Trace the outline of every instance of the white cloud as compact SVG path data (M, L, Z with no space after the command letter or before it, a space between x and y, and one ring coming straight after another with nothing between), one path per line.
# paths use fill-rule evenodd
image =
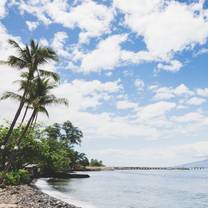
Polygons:
M207 54L208 52L208 48L203 48L198 51L194 53L194 55L195 57L203 54Z
M49 43L47 39L45 38L41 38L39 41L39 43L43 46L47 46L48 48L49 44Z
M121 52L121 48L120 44L126 40L128 36L124 35L113 35L104 40L100 41L96 48L96 49L89 53L85 54L82 55L82 58L81 69L86 72L90 72L104 70L112 70L120 61Z
M177 95L190 95L188 96L193 95L193 93L186 85L182 84L180 85L174 89L174 93Z
M122 50L121 59L126 63L140 64L144 62L160 61L161 59L157 57L149 52L145 51L134 52L125 50Z
M54 50L57 51L58 55L63 57L68 58L70 56L66 49L65 48L66 41L68 37L67 33L65 32L58 32L54 34L54 37L51 45Z
M39 22L30 21L26 21L26 24L29 30L32 31L36 29L38 27L39 23Z
M172 102L169 102L162 101L155 103L140 107L138 110L138 118L141 120L149 120L162 117L166 115L166 113L167 113L172 110L176 107L176 104Z
M130 109L136 109L138 106L138 104L133 102L130 102L126 100L121 100L123 101L118 101L116 104L117 109L121 110Z
M7 0L1 0L0 3L0 18L1 18L5 17L6 13L6 6Z
M201 11L202 6L196 3L191 4L182 3L175 1L153 0L132 0L128 1L122 0L114 0L114 6L120 10L121 12L125 14L125 24L133 31L144 38L147 50L146 54L148 59L152 59L156 60L161 59L167 61L167 65L162 64L158 65L160 69L171 71L176 71L180 69L182 65L181 63L175 60L171 60L177 52L190 48L197 44L201 44L205 43L208 36L208 23L206 22L202 11L197 16L196 11ZM132 59L138 62L139 58L137 53L132 53L128 56Z
M191 49L196 45L205 43L208 36L208 24L204 17L203 2L188 4L176 1L156 0L132 0L128 1L122 0L113 0L113 6L107 6L101 3L97 3L91 0L79 1L76 4L70 3L66 0L55 0L57 1L44 0L30 1L22 0L16 3L22 13L26 12L36 16L38 20L46 24L58 23L65 27L75 29L77 26L80 30L79 37L79 43L87 43L92 38L99 38L99 40L106 41L112 37L109 37L104 40L101 39L103 34L110 34L112 29L113 20L116 14L116 9L125 14L124 26L127 26L140 37L143 39L146 49L136 52L129 50L122 49L119 42L113 44L109 48L115 47L112 53L108 65L106 62L106 54L102 55L100 50L96 49L86 53L80 52L79 47L74 49L74 59L69 61L69 68L73 68L77 70L81 60L81 67L87 68L80 69L88 72L104 70L105 69L109 70L122 64L130 64L128 63L139 64L145 62L158 62L157 69L173 72L177 72L182 68L183 63L175 59L175 54L184 50ZM100 65L97 60L93 65L93 58L98 58ZM110 52L110 49L103 48L104 52ZM118 29L117 25L113 25L116 31Z
M193 97L191 98L187 101L187 104L192 105L196 105L197 106L202 104L207 101L203 98L197 97Z
M154 93L155 91L154 99L157 100L167 100L175 97L174 93L172 88L166 87L161 87L159 88L153 88Z
M197 95L204 97L208 97L208 88L203 88L205 89L199 88L196 90Z
M171 61L165 64L163 63L159 63L157 66L158 69L161 70L173 72L176 72L180 70L182 66L182 63L180 61L176 60L171 60Z
M194 95L194 92L189 89L186 85L182 84L180 86L179 84L176 88L170 87L155 87L152 89L151 90L155 93L154 98L154 99L159 100L164 100L164 99L166 100L174 98L180 96L180 97L183 96L188 97Z
M197 123L201 123L208 120L204 115L199 112L191 112L187 113L183 115L177 116L173 116L172 119L177 122L186 123L194 122Z
M137 89L137 90L142 91L143 90L145 85L143 80L139 79L136 79L134 82L134 84Z
M0 75L1 73L0 80L0 98L4 92L9 91L16 91L17 86L12 83L17 80L19 75L19 71L4 65L0 65ZM13 115L13 114L11 113L16 111L17 102L10 100L6 100L4 101L0 101L0 106L1 112L0 117L1 123L4 119L8 119L11 120ZM0 49L1 51L1 46Z
M13 36L10 34L8 32L4 25L3 26L0 22L0 54L1 60L3 60L7 59L8 56L15 53L15 50L9 45L8 40L9 39L13 39L21 44L20 38L16 36Z
M64 83L59 86L54 92L61 97L67 97L70 103L70 108L77 111L78 110L85 110L88 108L95 108L100 105L104 101L110 99L110 96L115 93L118 93L121 89L122 88L119 82L120 81L108 82L101 82L98 80L89 81L81 80L74 80L70 83Z
M71 28L79 27L81 29L80 38L80 42L88 42L89 38L98 37L103 34L109 32L111 27L111 22L113 18L113 10L102 4L98 4L94 1L88 0L81 3L75 6L70 5L67 0L55 0L57 1L43 0L45 1L39 0L35 1L31 0L27 1L23 0L19 4L19 8L22 13L26 12L36 16L39 20L48 25L48 24L55 23L62 24L64 27Z

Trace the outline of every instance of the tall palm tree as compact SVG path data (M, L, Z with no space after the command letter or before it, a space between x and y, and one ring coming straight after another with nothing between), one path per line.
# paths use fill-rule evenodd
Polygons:
M68 101L64 98L56 98L56 96L52 94L50 94L50 90L51 90L58 86L57 85L56 83L50 81L50 79L43 78L37 77L33 82L32 86L32 90L30 92L28 103L30 103L31 107L33 110L31 115L18 141L18 143L19 143L25 135L29 128L36 122L38 114L40 113L44 113L45 114L49 117L49 114L46 108L47 106L55 104L63 104L67 106L68 106Z
M53 77L54 80L57 81L59 80L59 76L55 73L41 69L38 67L46 63L51 60L56 61L58 60L57 54L51 49L46 47L41 46L33 40L30 43L30 45L27 45L23 48L16 42L13 40L9 40L9 44L17 50L17 56L11 55L6 62L6 64L19 69L27 69L27 73L28 72L24 90L23 94L19 103L19 106L13 120L5 137L3 145L6 145L11 135L15 125L18 119L25 104L26 98L29 92L29 87L31 83L35 76L40 76L38 77L44 76Z

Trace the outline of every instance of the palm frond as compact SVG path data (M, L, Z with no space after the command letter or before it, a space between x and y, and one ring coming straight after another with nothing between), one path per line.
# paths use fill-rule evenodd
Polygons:
M16 68L22 69L26 67L27 67L27 63L22 59L18 57L14 56L9 56L7 63L9 65L13 67L18 67Z
M22 53L23 50L20 46L15 40L9 39L8 41L11 46L16 49L17 49L18 52Z
M19 101L22 99L22 96L16 93L8 91L8 92L3 93L3 94L0 99L0 100L4 100L9 98Z
M39 69L40 75L40 76L47 77L51 77L55 80L54 81L58 82L60 79L60 77L57 73L45 70L41 69Z
M49 114L46 108L44 107L39 107L38 110L38 112L43 113L47 115L48 118L49 116Z
M47 101L49 102L46 104L50 105L54 105L53 104L57 105L62 104L66 106L69 106L69 103L67 99L63 98L55 98L55 97L52 99Z

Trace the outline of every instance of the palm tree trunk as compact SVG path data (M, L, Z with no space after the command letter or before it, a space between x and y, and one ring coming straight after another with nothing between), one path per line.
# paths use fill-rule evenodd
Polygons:
M27 124L18 140L17 140L16 144L17 144L18 147L21 141L24 137L27 132L27 131L31 125L36 116L36 110L33 110L33 112L30 118L27 123ZM14 161L15 162L16 160L14 152L12 152L10 156L10 160L9 160L7 165L5 169L5 171L7 171L11 169L12 167L15 171L15 163L13 166L13 162L11 161Z
M31 115L30 119L28 120L27 124L22 133L20 137L19 136L18 145L19 145L22 139L25 135L27 132L29 128L32 124L32 123L35 118L37 113L35 109L34 109L32 114Z
M39 113L37 113L33 122L35 122L31 124L33 124L33 128L35 128L37 122L38 114Z
M16 123L19 117L23 107L24 107L25 99L27 92L27 90L25 90L21 100L17 111L13 120L7 133L4 139L3 145L6 145L7 144L12 133Z
M29 104L27 104L24 114L22 120L20 124L20 128L21 127L24 121L27 114L29 108Z

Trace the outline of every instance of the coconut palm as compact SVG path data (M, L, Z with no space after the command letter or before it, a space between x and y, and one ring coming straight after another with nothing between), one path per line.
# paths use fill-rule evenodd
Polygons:
M35 125L37 118L39 113L43 113L47 115L49 118L49 114L46 108L47 106L55 104L61 104L68 105L68 101L64 98L56 98L56 96L52 94L50 94L50 90L51 90L58 86L57 85L56 83L50 81L50 79L43 78L37 77L33 82L32 86L31 84L32 91L31 89L30 94L27 102L30 106L31 104L32 112L32 113L20 137L18 143L20 142L22 138L23 138L30 127L32 127L33 123Z
M41 46L33 40L30 43L30 45L27 45L22 48L17 42L13 40L9 40L9 44L16 49L17 53L17 56L16 56L11 55L5 63L13 67L20 69L26 69L27 71L27 75L23 94L20 100L19 101L19 106L12 122L6 135L4 139L4 143L3 146L7 144L16 123L26 102L26 98L29 92L29 88L31 84L31 83L36 76L40 76L38 77L44 76L53 77L54 80L57 81L59 80L59 76L55 73L41 69L39 67L44 64L51 60L56 61L58 60L56 53L51 49L47 47L43 47ZM23 71L23 76L25 76L24 72Z

